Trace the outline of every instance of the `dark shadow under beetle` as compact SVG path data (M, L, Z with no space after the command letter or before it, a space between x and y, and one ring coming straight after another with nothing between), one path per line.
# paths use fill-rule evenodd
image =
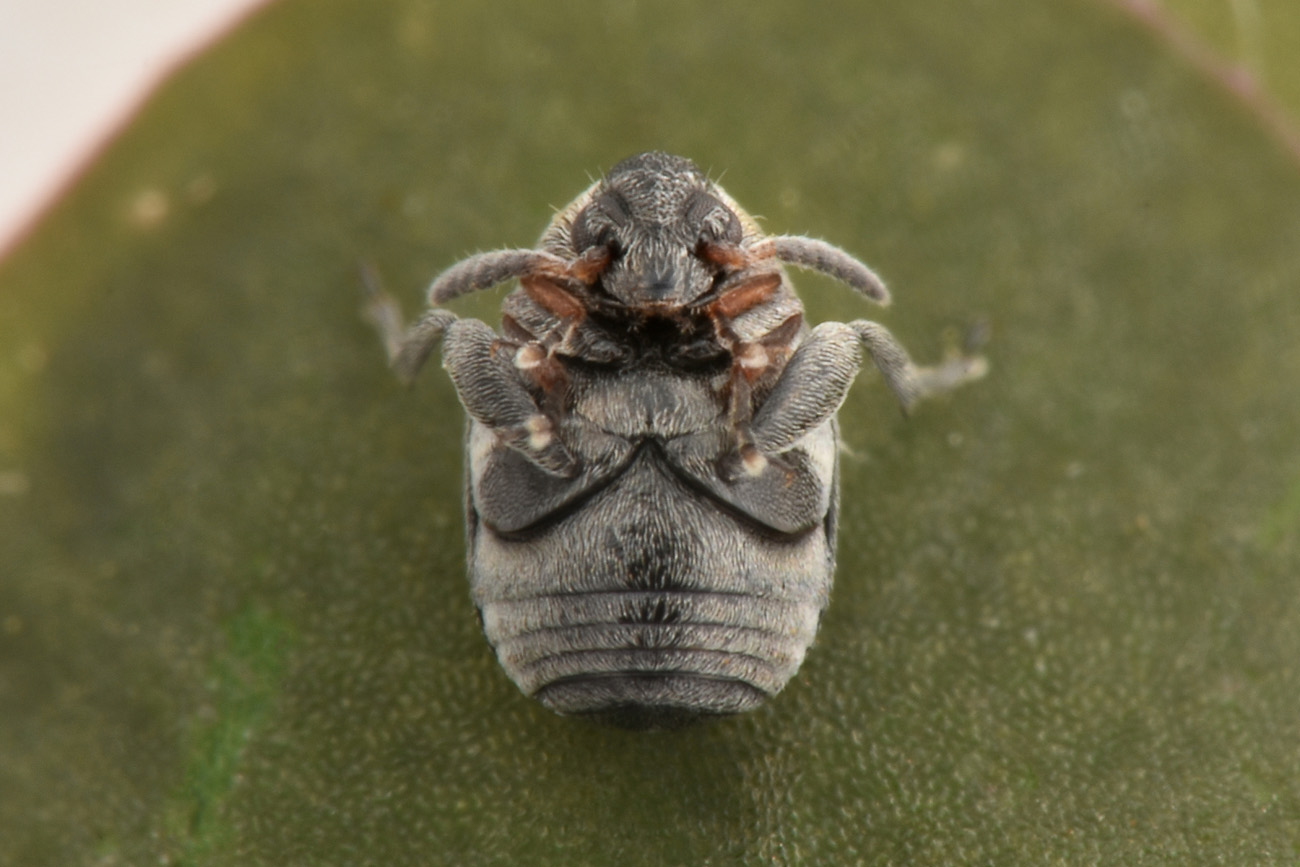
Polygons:
M368 315L379 328L398 376L409 382L441 341L443 362L469 415L467 513L471 588L499 662L521 690L557 712L592 715L625 727L669 727L704 716L748 711L780 691L800 666L828 600L834 566L838 488L836 414L859 370L864 347L904 407L983 375L984 359L962 355L936 367L917 367L884 327L866 320L809 326L782 263L825 272L883 305L890 295L872 270L839 248L807 237L765 236L752 218L689 160L652 151L623 161L556 215L534 250L502 250L476 255L449 268L429 288L430 309L408 330L393 299L373 289ZM440 306L459 296L516 278L521 286L504 300L501 335L479 320L460 319Z

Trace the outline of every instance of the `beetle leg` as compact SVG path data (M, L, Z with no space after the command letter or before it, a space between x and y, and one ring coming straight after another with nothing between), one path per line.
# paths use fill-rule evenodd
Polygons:
M487 325L477 320L462 320L449 311L434 307L408 329L403 327L399 304L379 287L371 272L364 275L368 301L364 312L380 333L392 366L403 381L410 382L441 340L443 347L443 362L468 413L495 433L503 442L552 475L570 477L578 473L578 462L556 435L555 416L537 405L521 375L517 352L502 352L518 345L512 341L502 341Z
M830 420L843 402L862 362L857 337L851 327L842 323L828 322L814 328L790 357L775 385L755 414L751 432L756 446L764 455L777 455L789 449L801 438Z
M569 382L568 372L561 361L553 356L554 345L557 341L550 335L543 339L530 341L518 346L511 356L514 368L541 393L543 410L552 417L558 417L562 412Z
M390 365L404 383L409 383L420 370L451 324L457 320L456 314L437 308L429 309L409 328L405 327L399 305L396 300L380 287L376 276L370 268L363 268L362 274L367 300L363 311L365 316L378 330L388 355Z
M563 410L569 379L568 372L563 362L557 355L571 350L574 337L581 323L586 318L586 308L578 298L554 280L540 275L529 275L521 278L521 286L526 294L555 318L555 324L539 338L534 338L520 347L514 358L516 367L527 375L543 395L544 407L556 418ZM573 269L576 275L585 275L584 259L579 259Z
M783 276L777 272L767 272L745 278L727 290L706 307L706 311L713 323L718 343L732 355L731 372L722 392L727 405L729 424L735 435L735 448L745 462L746 471L761 472L762 455L756 450L750 428L753 411L753 395L760 383L783 364L790 344L802 326L802 314L794 314L759 340L743 340L731 325L735 317L770 301L781 285Z
M715 300L710 303L706 309L715 322L731 320L747 311L766 303L776 294L782 283L782 275L778 272L772 271L749 277L727 289Z
M916 366L904 349L883 326L863 319L847 323L829 322L816 326L794 353L769 395L755 414L751 430L754 444L764 455L777 455L789 449L803 437L830 420L842 404L861 366L861 348L865 348L906 412L921 399L948 391L983 375L988 367L983 357L958 356L933 367Z
M490 327L478 320L465 319L454 322L448 330L444 342L443 363L451 378L461 401L469 415L494 432L503 443L518 451L547 472L558 476L571 477L579 471L578 462L558 436L558 416L535 400L518 364L518 352L501 351L513 345L502 341ZM532 344L525 344L521 351Z
M549 300L539 302L563 319L576 322L584 312L580 301L559 284L567 282L592 283L607 266L613 257L610 251L602 248L590 251L570 262L545 251L518 249L497 250L472 256L448 268L433 281L427 293L431 308L409 329L404 326L398 303L381 288L373 269L363 266L362 277L368 300L364 310L366 317L379 331L393 368L405 383L415 377L445 332L457 318L453 313L438 309L439 305L469 293L494 286L511 279L520 278L529 294L537 297L530 284ZM568 339L572 332L571 327L563 339ZM548 358L554 353L548 345Z
M769 301L781 283L781 275L774 272L746 279L726 291L706 307L706 313L712 322L718 343L731 354L733 361L730 379L725 387L730 399L730 415L734 422L748 417L750 390L749 386L767 369L768 359L764 346L760 342L744 341L732 326L732 320L737 316Z
M914 364L904 349L882 325L866 320L855 320L848 324L866 349L906 413L920 400L950 391L968 382L981 378L988 371L987 361L981 356L955 355L937 365L922 367Z

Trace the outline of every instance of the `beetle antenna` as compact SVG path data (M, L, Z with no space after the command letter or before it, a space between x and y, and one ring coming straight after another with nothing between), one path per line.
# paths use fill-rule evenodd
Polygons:
M848 285L881 306L887 306L892 298L882 279L868 266L840 248L823 241L801 236L772 236L757 242L751 249L751 254L759 258L773 257L787 264L823 273Z
M543 251L523 249L506 249L477 254L461 261L447 269L434 280L428 291L429 304L436 306L473 292L493 287L514 278L531 275L562 277L568 275L569 263L559 257Z

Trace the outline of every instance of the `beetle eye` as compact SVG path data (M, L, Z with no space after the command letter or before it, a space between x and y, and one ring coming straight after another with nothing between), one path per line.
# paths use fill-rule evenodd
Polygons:
M617 228L601 215L590 215L584 212L574 224L570 234L570 242L575 252L580 255L592 250L604 247L616 258L622 251L623 246L618 237Z
M743 237L743 230L738 216L715 196L704 190L696 190L687 201L684 212L684 217L688 225L698 225L698 238L700 243L724 242L737 245Z
M611 190L603 193L591 202L574 220L570 234L570 241L575 251L580 254L595 247L607 247L615 257L622 251L622 245L618 237L618 228L628 222L629 216L626 204L621 195Z
M592 211L588 209L581 212L573 222L570 232L570 242L576 253L581 253L597 244L597 227L593 226Z
M733 211L720 205L704 221L701 228L701 240L718 241L730 244L737 244L742 240L743 232L739 219Z

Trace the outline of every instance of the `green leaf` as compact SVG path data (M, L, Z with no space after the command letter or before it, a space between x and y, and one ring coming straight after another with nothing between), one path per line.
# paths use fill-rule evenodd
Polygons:
M1294 864L1300 857L1300 292L1300 166L1255 115L1158 35L1104 4L898 2L643 4L286 0L179 72L0 273L0 864ZM530 244L557 207L621 157L653 147L692 156L774 232L814 233L861 255L889 279L896 304L879 317L924 361L974 321L992 322L989 378L904 420L876 377L864 376L844 412L843 534L835 596L808 662L783 694L757 713L671 733L635 734L554 716L516 692L481 637L464 579L459 406L436 365L409 391L394 383L360 311L359 265L370 263L413 311L429 278L471 250ZM798 274L813 319L875 315L839 285ZM1268 94L1295 108L1300 69L1269 41ZM1268 38L1300 29L1300 6L1261 2ZM456 303L462 314L495 317L499 291Z

